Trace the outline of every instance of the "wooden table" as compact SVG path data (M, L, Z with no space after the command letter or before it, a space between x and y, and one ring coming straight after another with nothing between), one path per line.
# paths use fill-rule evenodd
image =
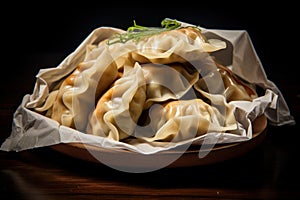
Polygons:
M300 130L298 124L292 126L288 125L279 127L267 126L267 136L261 144L251 151L239 157L211 165L187 167L183 168L165 168L147 173L128 173L119 171L102 164L91 163L66 156L48 147L18 152L0 152L0 199L24 199L33 200L42 199L46 200L73 199L160 199L214 199L299 199L300 178L299 149ZM6 84L2 83L0 87L4 94L1 98L0 117L0 143L10 135L12 115L16 108L20 103L24 94L31 93L35 80L33 74L37 74L38 70L46 66L54 66L66 55L56 54L34 54L23 59L23 67L8 70L15 74ZM298 122L300 114L299 82L295 79L281 79L275 73L272 78L284 95L294 117Z

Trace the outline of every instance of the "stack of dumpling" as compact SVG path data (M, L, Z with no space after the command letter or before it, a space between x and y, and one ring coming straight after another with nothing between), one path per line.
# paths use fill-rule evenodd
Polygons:
M110 37L104 38L87 46L85 54L75 70L74 70L55 83L42 105L34 108L35 111L55 120L62 125L78 130L84 133L110 138L117 141L127 142L131 139L142 142L179 142L200 136L210 132L238 134L239 125L230 102L238 100L251 101L257 97L255 87L234 74L230 69L217 60L213 53L226 49L226 42L218 39L207 39L198 27L182 27L177 29L165 31L135 40L110 43L115 34L122 36L126 31L111 32Z

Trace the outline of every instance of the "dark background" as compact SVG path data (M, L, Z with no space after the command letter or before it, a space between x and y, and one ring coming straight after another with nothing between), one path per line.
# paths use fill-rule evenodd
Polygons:
M86 1L61 2L57 3L44 1L37 3L10 1L0 7L1 36L0 91L0 144L10 135L12 118L14 111L21 102L23 96L33 91L35 76L40 69L57 66L67 56L74 51L93 30L101 26L110 26L125 29L133 24L133 20L143 26L160 26L160 22L166 17L175 19L208 28L220 29L247 30L268 77L272 81L278 86L286 100L296 121L296 126L268 127L268 136L261 147L241 158L227 162L202 168L165 171L142 176L129 174L123 174L107 169L102 171L78 162L42 149L25 154L6 154L1 151L0 160L0 186L1 196L18 196L18 190L25 188L28 195L38 195L42 191L46 194L67 197L82 199L82 195L99 198L98 194L106 195L113 194L119 195L119 189L130 198L131 192L143 199L145 194L157 192L166 196L186 192L181 196L201 196L206 187L209 191L203 194L208 200L210 196L226 199L232 196L247 199L267 199L278 196L276 199L299 199L300 175L299 153L300 129L299 123L300 117L300 88L298 75L299 67L299 14L298 6L288 1L278 1L270 3L263 1L208 1L182 1L182 5L172 1L145 1L135 2L123 1L119 2L111 1L105 3L101 1L97 3ZM8 172L19 175L25 180L24 184L16 185ZM215 193L220 190L224 198Z
M207 28L222 29L247 30L268 77L272 81L281 89L284 96L289 95L286 100L289 105L299 104L300 98L298 71L300 67L298 63L299 33L295 30L299 27L297 6L288 1L267 3L252 1L239 1L235 2L227 1L222 3L213 1L207 2L201 1L193 3L183 1L182 5L175 2L161 1L121 2L109 1L105 3L100 1L96 3L87 1L58 3L43 1L39 3L31 3L27 1L24 3L8 2L6 6L2 5L1 22L2 76L0 80L1 98L1 106L14 110L25 94L32 92L35 81L35 76L41 68L56 67L64 58L74 51L85 38L96 28L103 26L110 26L125 29L133 24L133 20L143 26L160 26L160 22L166 17L175 19ZM288 95L284 88L286 84L295 86L295 91Z
M25 68L35 73L37 68L43 68L49 66L54 66L75 49L87 36L94 29L101 26L111 26L125 29L133 24L133 19L143 26L160 26L160 22L166 17L176 19L208 28L227 29L242 29L248 31L259 56L269 76L273 79L282 78L282 72L285 71L286 75L295 77L297 73L288 73L296 69L297 54L293 53L299 43L299 37L295 28L299 27L297 6L287 1L281 1L277 3L265 3L257 1L220 1L223 2L207 1L183 2L183 5L170 1L149 1L131 2L125 1L121 2L109 1L104 4L101 0L96 3L87 1L59 3L52 1L43 1L39 3L30 3L26 0L26 3L8 3L7 7L2 5L1 18L2 51L4 55L2 60L9 61L4 68L13 71ZM38 59L34 61L30 60L31 66L27 66L28 59L37 54L50 54L58 54L51 57L45 62Z

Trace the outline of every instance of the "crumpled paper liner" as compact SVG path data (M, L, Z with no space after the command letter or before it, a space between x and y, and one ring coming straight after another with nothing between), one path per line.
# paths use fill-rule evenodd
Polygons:
M234 101L230 102L235 108L236 116L241 116L240 120L244 127L245 131L242 135L238 135L223 133L211 133L186 141L175 143L166 143L158 145L153 145L146 143L125 143L98 136L86 134L70 128L60 125L55 121L30 110L29 108L39 106L46 97L56 81L60 80L75 69L85 55L87 45L100 41L116 32L123 31L118 29L110 27L101 27L94 30L79 46L75 51L68 56L55 68L41 69L36 76L37 80L32 94L27 94L23 97L23 101L14 113L11 135L7 138L1 146L1 150L6 151L17 151L53 145L61 143L78 143L88 144L104 148L119 149L124 149L137 152L143 154L151 154L189 144L200 144L207 141L218 143L238 142L248 140L252 138L252 126L251 122L257 117L263 114L267 117L269 124L277 126L296 123L295 122L280 91L274 83L268 79L261 63L256 53L247 31L243 30L229 30L207 29L201 27L202 32L208 37L212 35L226 41L229 47L227 52L223 50L223 55L216 54L220 60L236 74L247 81L255 84L265 90L265 94L253 100L253 102L243 101ZM193 26L193 25L181 22L185 26Z

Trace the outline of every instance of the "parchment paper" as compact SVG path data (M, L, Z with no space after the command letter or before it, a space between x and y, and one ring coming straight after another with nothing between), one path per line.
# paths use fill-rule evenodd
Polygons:
M238 142L248 140L252 138L252 126L251 121L261 114L265 114L270 125L277 126L288 124L294 124L295 122L283 97L276 85L272 81L268 79L266 74L249 36L246 30L230 30L208 29L201 27L202 32L208 37L213 36L218 38L227 42L228 48L228 52L224 51L217 57L236 74L249 82L257 85L265 90L265 94L256 98L253 102L245 101L234 101L229 103L236 107L235 115L240 116L240 128L244 130L243 134L239 135L222 133L212 133L201 136L188 141L184 141L173 144L157 145L153 145L145 143L127 143L115 141L107 138L86 134L64 126L61 126L55 121L30 110L32 108L40 106L51 90L56 82L64 77L75 69L86 53L87 45L101 41L116 32L122 32L123 30L111 27L99 27L91 32L75 51L68 56L55 68L41 69L36 76L36 83L32 94L26 94L14 114L11 134L1 146L1 150L6 151L19 151L62 143L69 143L78 142L86 144L90 144L101 147L114 149L117 148L129 150L144 154L150 154L191 143L200 143L204 141L212 141L216 143ZM185 26L195 26L193 25L181 22Z

